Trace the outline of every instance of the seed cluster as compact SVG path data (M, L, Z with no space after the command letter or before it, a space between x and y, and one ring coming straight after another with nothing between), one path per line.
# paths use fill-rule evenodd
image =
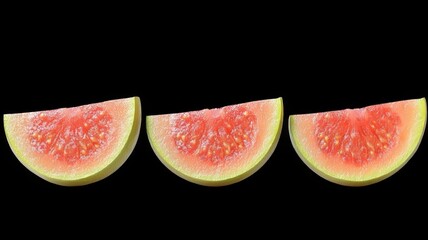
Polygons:
M389 108L382 106L372 106L356 111L350 110L346 111L335 111L317 115L315 133L319 147L323 152L340 156L341 159L359 166L367 163L385 153L389 149L396 145L399 133L397 127L401 119ZM367 114L356 114L357 111L365 111Z
M249 148L254 144L256 132L256 124L257 120L255 114L250 111L246 108L242 106L230 106L220 109L216 109L211 111L220 111L209 123L204 116L204 114L209 114L203 111L197 112L190 112L174 115L171 121L175 143L178 149L183 152L197 155L200 159L209 161L215 164L220 164L226 160L235 156L244 150Z
M30 132L30 142L33 148L38 152L51 155L57 160L63 160L72 163L80 159L84 160L98 151L97 150L106 144L110 136L110 126L113 118L100 107L84 106L73 109L76 111L83 112L83 114L76 114L66 115L60 110L45 111L37 114L32 117L32 125L26 130Z

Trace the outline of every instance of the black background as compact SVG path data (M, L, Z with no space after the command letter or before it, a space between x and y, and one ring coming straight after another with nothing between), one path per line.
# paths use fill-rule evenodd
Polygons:
M236 224L244 223L247 233L253 225L288 222L306 225L325 223L324 218L329 217L332 227L360 224L356 219L364 219L362 226L377 228L380 221L407 222L410 216L421 216L426 210L426 176L427 144L425 136L413 158L398 172L386 180L370 186L357 188L339 186L323 179L306 167L296 154L290 143L287 126L288 116L292 114L361 107L373 104L428 96L426 88L426 41L419 14L404 10L405 14L380 8L376 10L327 12L304 8L274 11L270 8L256 11L242 7L212 12L208 10L181 12L172 7L147 9L127 15L129 8L112 12L93 8L87 12L82 9L73 13L62 11L31 15L28 19L18 15L9 18L5 36L4 74L0 106L1 113L26 112L72 106L118 98L137 96L141 97L143 120L140 136L136 147L129 159L118 171L102 181L82 187L60 187L42 180L23 167L10 150L2 128L0 143L2 198L14 215L33 222L42 216L49 218L48 224L74 223L73 217L80 220L75 225L86 226L102 221L114 225L148 220L158 226L183 224L191 226L208 227L214 224L226 229L237 229ZM199 186L181 179L164 167L154 154L147 140L144 116L152 114L179 112L215 107L282 96L284 101L284 124L279 144L269 161L255 174L241 182L229 186L217 188Z

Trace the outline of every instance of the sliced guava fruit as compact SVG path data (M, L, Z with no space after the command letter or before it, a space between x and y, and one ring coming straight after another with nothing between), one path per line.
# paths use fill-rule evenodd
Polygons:
M193 183L208 186L224 186L238 182L250 176L262 167L272 155L280 138L283 122L283 102L281 96L280 98L260 100L215 108L177 113L154 115L146 116L146 127L149 141L156 155L167 168L180 177Z
M339 110L315 113L289 115L289 132L292 144L298 155L304 163L318 175L334 183L347 186L365 186L379 182L391 176L399 170L410 160L417 150L423 138L427 119L427 107L425 98L420 98L377 104L360 108Z
M138 140L142 118L140 97L130 97L119 99L109 100L102 102L73 107L67 107L49 110L20 113L14 113L4 114L4 127L7 140L13 152L19 161L29 170L43 179L55 184L65 186L78 186L90 184L105 178L110 175L122 166L132 152Z

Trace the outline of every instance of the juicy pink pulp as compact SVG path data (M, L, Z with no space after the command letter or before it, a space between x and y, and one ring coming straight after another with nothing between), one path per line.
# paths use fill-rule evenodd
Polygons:
M363 165L377 158L396 145L398 140L400 119L398 115L389 108L385 106L371 106L364 108L351 110L335 111L326 113L318 114L315 120L316 124L315 131L315 135L317 138L318 145L323 152L329 155L337 156L345 162L359 166Z
M109 132L112 119L110 115L105 112L103 108L94 106L84 106L67 109L67 111L55 110L38 113L31 118L32 123L29 129L30 143L34 150L40 153L52 155L57 160L65 161L71 164L80 160L84 160L95 153L107 143L111 133Z
M219 109L205 110L185 113L175 114L171 120L171 124L173 128L172 132L177 149L187 154L192 154L203 160L209 161L213 164L217 164L223 161L230 159L239 154L253 145L255 140L256 130L255 124L257 120L255 114L243 106L228 106Z

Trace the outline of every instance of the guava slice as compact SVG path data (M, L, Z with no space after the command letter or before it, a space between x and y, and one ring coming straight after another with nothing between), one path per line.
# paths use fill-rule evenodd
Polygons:
M117 170L128 159L138 140L142 119L140 97L130 97L79 106L32 112L4 114L4 127L7 140L13 152L19 161L29 170L41 178L58 185L67 186L78 186L90 184L105 178Z
M146 126L149 141L156 155L167 168L180 177L193 183L208 186L224 186L238 182L250 176L263 166L272 155L280 138L283 122L283 102L281 97L277 98L261 100L225 106L218 108L198 110L186 112L146 116Z
M416 152L424 135L427 118L427 107L425 98L420 98L377 104L355 109L348 109L315 113L289 115L289 132L292 144L298 155L308 167L320 176L331 182L347 186L365 186L379 182L391 176L404 166Z

